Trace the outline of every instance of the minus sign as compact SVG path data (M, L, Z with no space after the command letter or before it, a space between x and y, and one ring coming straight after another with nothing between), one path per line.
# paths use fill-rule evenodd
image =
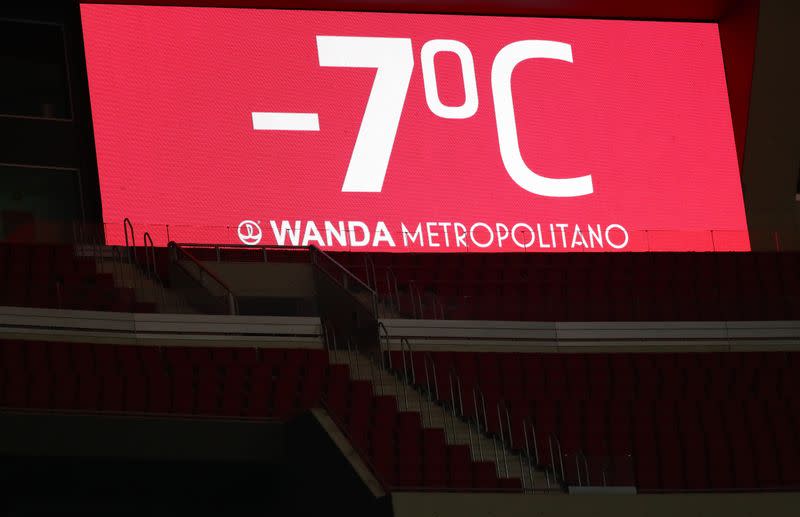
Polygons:
M319 121L317 113L296 113L274 112L252 112L252 121L254 130L276 130L299 131L319 131Z

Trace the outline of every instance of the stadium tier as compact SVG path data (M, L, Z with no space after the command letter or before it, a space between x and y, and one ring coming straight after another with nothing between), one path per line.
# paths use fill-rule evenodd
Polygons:
M558 436L562 452L572 458L577 454L598 458L633 457L638 488L645 490L714 489L791 486L800 484L798 465L798 382L795 374L800 358L797 353L751 353L526 354L504 353L429 352L415 354L407 367L414 370L416 382L425 390L434 385L423 376L428 358L438 375L435 386L441 404L462 404L468 416L482 423L486 431L499 436L505 427L510 448L521 451L528 441L544 454L551 436ZM394 352L393 365L403 365L401 352ZM600 470L588 474L599 476Z
M728 253L524 254L415 254L373 254L366 257L354 254L333 255L377 290L388 307L405 317L460 319L562 321L782 320L800 318L800 272L797 255L789 253Z
M783 353L546 355L542 354L419 352L410 364L411 382L427 394L431 389L421 375L429 366L437 372L436 400L452 413L457 396L459 417L476 425L476 431L499 439L516 453L547 450L552 436L566 457L630 458L640 489L725 489L786 486L797 482L793 460L773 462L774 455L761 456L758 463L744 459L755 451L796 451L795 441L786 439L793 429L795 355ZM441 420L437 432L422 428L426 417L421 404L398 406L399 391L387 396L380 378L362 375L376 365L346 356L343 364L333 364L322 350L144 347L15 341L3 345L3 404L8 407L288 418L325 400L325 404L383 479L392 486L426 486L522 488L519 479L495 464L495 477L481 475L481 457L469 476L458 477L456 466L467 444L444 441L445 431L455 436L454 423ZM329 261L364 275L362 288L377 282L378 311L405 289L381 294L379 278L401 276L433 290L440 281L478 290L539 289L546 270L552 293L575 292L572 270L610 271L604 279L631 286L667 277L674 286L681 277L696 287L701 277L713 278L720 269L732 278L772 278L772 284L743 280L732 286L710 284L715 297L725 289L738 294L727 306L740 307L745 294L765 306L786 308L794 293L796 254L711 254L525 255L468 256L446 255L336 255ZM120 288L114 282L126 283L114 266L125 265L144 278L170 284L179 253L161 248L146 249L14 244L0 247L6 268L3 296L8 305L141 313L156 310L158 304L134 300L136 287ZM193 246L179 249L183 262L209 268L294 265L317 268L322 261L314 250ZM661 290L662 304L674 307L696 296L687 296L678 289ZM536 312L538 296L516 301L517 314ZM407 358L395 351L389 358L397 377L408 381L408 372L397 368ZM728 428L722 439L704 443L705 429ZM496 298L475 296L475 318ZM126 292L128 305L102 297ZM732 475L732 457L744 465L739 478ZM535 464L552 470L557 466L540 456ZM666 423L680 422L680 433ZM332 350L333 359L342 359L340 350ZM189 301L190 312L203 312ZM776 313L761 319L780 319ZM342 294L352 293L342 284Z
M99 272L93 257L77 257L72 245L16 244L0 243L0 302L4 305L33 307L113 311L154 312L153 304L136 301L133 289L117 287L111 274Z
M515 454L530 455L535 448L539 466L553 469L558 457L547 456L554 436L564 458L606 459L581 471L568 470L564 482L577 483L575 476L627 475L612 468L607 459L628 458L635 470L635 481L640 490L770 489L800 485L796 375L797 353L713 353L567 354L431 352L410 355L403 375L421 390L435 391L440 406L477 425L476 431L497 437ZM0 406L19 409L286 419L323 403L387 485L399 488L522 489L519 479L498 477L499 468L490 461L473 461L469 445L448 444L448 435L456 429L444 419L439 427L425 425L426 409L400 411L396 396L378 394L385 388L351 376L347 364L330 363L324 350L139 346L33 341L2 341ZM392 365L404 365L402 352L392 352Z
M397 400L391 396L376 396L369 381L351 379L347 364L329 364L324 350L137 346L35 341L1 341L0 346L0 407L17 409L125 413L144 415L172 414L180 416L197 415L233 418L268 418L288 420L305 410L325 404L356 446L365 451L380 477L390 486L410 488L440 488L489 490L522 488L518 480L499 480L493 462L473 462L467 446L451 446L446 443L444 429L423 429L420 412L398 410Z
M371 255L341 254L331 255L376 291L385 314L412 318L541 321L601 321L790 320L800 318L800 270L796 253L635 253L631 254L575 254L569 255L507 254L480 255L458 254ZM116 287L111 273L98 273L90 257L75 257L73 246L0 244L0 286L6 305L126 311L147 312L155 310L149 304L135 301L131 289ZM266 262L267 253L262 249L201 247L190 250L194 258L209 262ZM274 248L269 250L269 262L308 262L308 255L294 251L281 252ZM168 249L153 248L159 279L169 285ZM148 252L140 247L133 252L142 262Z

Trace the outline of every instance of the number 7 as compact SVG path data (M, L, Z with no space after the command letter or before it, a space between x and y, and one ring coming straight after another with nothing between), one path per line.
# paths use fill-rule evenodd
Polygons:
M381 192L407 93L414 64L411 38L352 37L342 36L316 36L320 66L339 67L377 68L376 74L342 187L342 192Z

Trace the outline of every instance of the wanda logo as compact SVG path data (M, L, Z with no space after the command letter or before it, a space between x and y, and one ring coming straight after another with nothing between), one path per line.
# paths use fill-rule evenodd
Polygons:
M244 244L252 246L256 245L260 243L263 235L259 224L251 220L243 220L238 226L237 232L239 238Z

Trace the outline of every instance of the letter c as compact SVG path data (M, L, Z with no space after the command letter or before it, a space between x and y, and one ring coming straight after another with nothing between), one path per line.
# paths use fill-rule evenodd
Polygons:
M543 40L524 40L511 43L500 50L493 61L491 79L497 129L501 158L510 177L522 188L535 194L550 197L576 197L593 193L592 175L561 179L544 177L529 169L522 158L518 140L511 87L511 76L516 66L524 60L536 58L550 58L573 63L571 47L568 43Z

